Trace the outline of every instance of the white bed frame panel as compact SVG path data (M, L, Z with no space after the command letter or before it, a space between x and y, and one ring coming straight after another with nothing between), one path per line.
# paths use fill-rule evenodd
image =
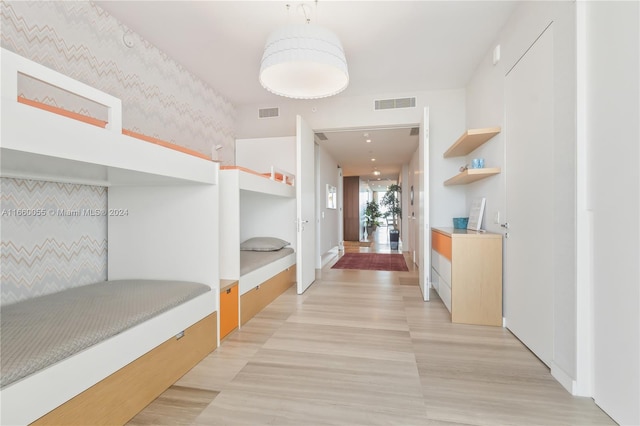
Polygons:
M239 282L239 295L242 295L246 293L286 269L296 264L296 255L294 252L283 258L277 260L240 277Z
M2 132L0 141L1 177L7 177L110 186L108 196L109 209L128 209L126 216L108 216L108 279L129 278L170 279L200 282L211 286L211 291L6 387L0 393L2 404L0 424L26 424L32 422L212 313L218 310L219 273L218 240L218 165L213 162L126 136L121 135L121 105L120 100L10 52L2 48L1 63ZM109 112L109 126L105 129L22 104L17 102L17 72L31 76L106 106Z
M207 284L215 290L219 289L218 268L218 186L190 185L162 187L153 186L127 187L110 187L108 193L108 209L127 210L127 216L113 216L108 218L108 279L163 279L192 281Z
M1 49L2 67L0 93L2 100L2 124L0 144L2 151L2 176L108 186L115 185L200 183L207 184L217 184L216 164L200 158L121 134L121 100L6 50ZM109 123L105 129L17 102L18 88L18 73L28 75L103 105L108 109Z
M219 251L220 261L220 279L239 280L240 276L240 255L239 251L240 239L240 209L239 170L221 170L219 178L219 194L220 198L219 225L220 234L219 241L220 247ZM257 175L256 178L261 179Z

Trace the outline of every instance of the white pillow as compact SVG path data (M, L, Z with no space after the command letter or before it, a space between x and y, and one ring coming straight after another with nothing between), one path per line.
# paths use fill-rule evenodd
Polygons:
M249 251L276 251L281 249L290 244L290 243L281 239L273 237L255 237L247 240L241 243L240 250Z

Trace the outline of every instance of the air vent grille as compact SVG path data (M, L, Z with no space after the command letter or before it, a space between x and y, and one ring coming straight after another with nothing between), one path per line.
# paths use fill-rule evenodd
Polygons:
M410 136L415 136L419 135L419 127L413 127L415 128L411 128L410 132Z
M316 136L318 140L324 141L328 140L327 136L323 133L315 133L315 137Z
M269 108L259 109L259 118L271 118L278 117L279 115L279 108L275 107L276 108Z
M412 97L408 98L389 99L379 100L375 100L375 110L393 109L402 108L408 108L416 106L416 97Z

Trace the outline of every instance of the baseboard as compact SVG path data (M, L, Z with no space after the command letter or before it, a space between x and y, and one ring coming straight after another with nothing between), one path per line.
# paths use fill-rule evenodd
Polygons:
M576 384L575 380L571 378L568 374L552 361L551 364L551 374L567 391L573 395L576 395Z

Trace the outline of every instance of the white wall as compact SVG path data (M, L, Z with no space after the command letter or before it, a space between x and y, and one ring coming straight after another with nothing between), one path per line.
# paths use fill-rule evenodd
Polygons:
M473 157L483 157L487 167L502 167L503 174L466 186L466 212L475 197L487 197L484 226L489 231L502 232L498 224L493 223L495 213L500 212L500 221L505 222L505 186L508 169L504 162L509 130L504 128L504 88L505 76L548 25L553 22L554 47L554 151L548 154L553 157L553 175L554 189L552 206L538 206L538 208L553 209L553 223L537 223L533 226L552 227L554 237L549 246L554 253L553 280L554 325L552 370L556 377L569 377L569 383L562 383L571 390L571 381L576 379L576 250L575 246L576 236L576 156L575 99L576 95L575 44L575 2L524 2L516 9L494 44L501 46L501 60L496 66L492 64L493 48L487 53L472 78L467 89L467 128L502 126L504 131L467 157L467 162Z
M296 249L296 205L295 198L291 198L281 197L248 191L242 190L239 197L240 227L240 243L252 237L274 237L286 240L291 243L290 247ZM221 250L224 249L225 241L221 241ZM220 207L224 208L224 204Z
M409 93L378 94L354 97L339 97L300 101L284 99L270 104L244 105L238 108L238 113L236 130L238 138L255 138L295 134L295 115L300 114L314 130L320 130L377 126L417 125L421 120L423 107L430 106L432 114L432 123L440 135L446 137L445 129L455 126L455 133L461 132L464 127L465 92L463 88L454 90L430 91L417 91ZM374 111L374 99L416 96L416 108ZM258 119L258 108L275 107L280 108L280 116L275 118Z
M269 172L271 165L294 175L296 171L296 150L295 127L295 116L293 119L293 130L286 133L282 133L271 137L244 139L237 139L235 145L236 165L244 167L260 172ZM294 135L292 136L280 136L282 135Z
M339 240L339 223L340 217L338 209L331 209L327 208L326 188L328 184L338 189L338 164L328 152L320 145L318 149L319 183L318 187L319 199L317 215L317 219L320 223L319 244L319 256L333 248L338 246Z
M640 57L640 8L638 2L586 2L586 9L586 71L586 128L589 182L588 203L593 215L593 286L594 362L594 400L619 424L640 424L640 226L640 175L639 171L640 157L640 97L639 93Z

